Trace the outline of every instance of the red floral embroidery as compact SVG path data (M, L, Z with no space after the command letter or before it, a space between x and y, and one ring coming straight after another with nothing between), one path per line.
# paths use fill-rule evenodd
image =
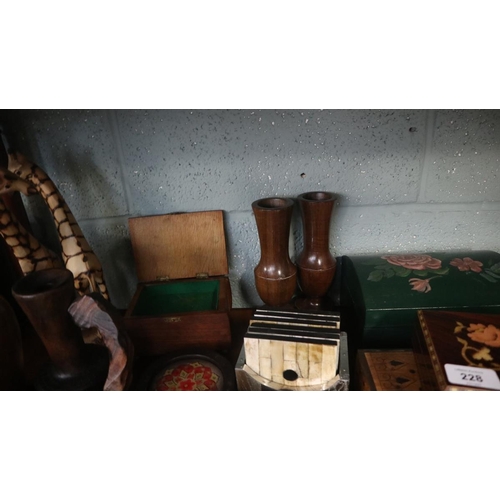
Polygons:
M210 380L206 382L207 390L216 390L216 382L214 380Z
M179 382L179 389L183 391L192 391L195 386L195 382L191 380L187 379L189 380L184 380Z
M479 261L476 261L468 257L463 258L465 259L455 258L449 263L457 268L461 271L473 271L479 274L482 270L483 263Z
M213 372L212 368L205 366L198 362L193 362L182 365L166 370L156 383L155 388L161 391L167 390L182 391L211 390L217 390L217 383L219 380L219 376Z

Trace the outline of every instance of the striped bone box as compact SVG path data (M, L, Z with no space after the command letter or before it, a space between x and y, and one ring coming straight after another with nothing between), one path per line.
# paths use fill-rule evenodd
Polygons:
M348 390L349 380L349 369L346 333L340 330L340 316L334 312L322 312L314 313L291 310L265 309L257 309L250 322L236 366L236 374L238 390Z

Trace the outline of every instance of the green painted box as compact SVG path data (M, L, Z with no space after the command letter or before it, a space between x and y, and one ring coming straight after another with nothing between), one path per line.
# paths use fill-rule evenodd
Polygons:
M413 254L386 254L366 256L344 256L342 260L341 306L343 324L350 337L350 350L354 351L360 348L412 348L411 337L417 322L417 311L421 309L430 310L435 309L459 311L500 313L500 254L492 251L451 251Z

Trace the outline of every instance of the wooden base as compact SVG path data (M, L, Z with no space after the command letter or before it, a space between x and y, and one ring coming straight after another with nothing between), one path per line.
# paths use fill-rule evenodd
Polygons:
M310 297L302 296L295 299L294 304L297 309L301 311L309 311L313 312L326 311L330 311L334 309L334 303L331 297L326 296L317 298L318 297Z
M86 360L86 369L70 377L63 377L59 376L53 365L49 363L41 369L34 383L35 390L50 391L79 391L83 390L92 391L102 391L107 377L109 366L109 355L106 347L90 344L84 346L83 350L85 351L84 357Z

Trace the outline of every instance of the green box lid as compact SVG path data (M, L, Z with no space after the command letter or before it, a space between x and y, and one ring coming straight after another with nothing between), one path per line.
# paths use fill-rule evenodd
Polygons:
M347 295L353 306L363 318L363 327L365 335L371 329L384 329L399 328L402 335L407 337L414 325L417 310L422 309L468 310L473 312L500 311L500 254L492 251L451 251L411 254L387 254L363 256L345 256L343 260L344 281L343 285L344 305ZM408 338L400 345L408 345Z

